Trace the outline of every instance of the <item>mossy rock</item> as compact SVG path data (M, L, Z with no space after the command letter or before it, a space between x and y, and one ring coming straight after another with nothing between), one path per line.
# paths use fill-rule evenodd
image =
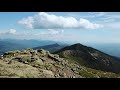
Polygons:
M35 55L37 54L37 51L30 51L30 54Z
M43 65L43 63L41 59L38 59L38 60L31 62L31 66L32 65L36 66Z
M22 51L18 50L14 50L14 53L20 53Z
M32 51L34 49L30 48L25 49L28 51Z
M25 56L22 58L23 62L28 61L26 62L31 62L31 57L29 56Z
M5 57L11 57L15 56L15 52L13 51L8 51L10 52L6 52L2 55Z
M39 60L39 57L36 55L35 55L31 57L31 61L34 61Z
M31 62L31 57L29 56L25 56L23 57L19 57L13 58L16 60L20 62L27 63L27 62Z
M48 70L42 70L42 72L46 77L50 78L54 78L54 73L52 71Z
M45 63L44 66L47 70L51 70L53 66L54 65L50 64Z
M55 61L60 62L61 62L60 58L57 58L53 55L55 54L48 54L48 58L49 58Z
M59 55L55 54L54 55L55 58L59 58Z
M30 54L30 51L26 50L23 50L19 53L22 54Z
M45 55L49 52L44 51L46 50L40 49L38 50L37 51L37 52L42 54Z
M22 57L15 57L17 58L13 58L13 60L18 60L16 61L22 62Z

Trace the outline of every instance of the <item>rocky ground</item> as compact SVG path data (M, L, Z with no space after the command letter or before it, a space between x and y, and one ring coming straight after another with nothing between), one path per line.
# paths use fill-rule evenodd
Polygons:
M114 78L118 78L120 75L108 72L105 72L92 69L88 68L85 67L77 64L78 63L73 63L69 62L69 60L62 58L58 57L60 56L56 54L52 54L47 51L42 49L38 50L26 49L27 50L17 51L19 50L7 52L2 55L1 54L0 61L0 77L3 78L99 78L103 77L104 78L108 78L112 77Z

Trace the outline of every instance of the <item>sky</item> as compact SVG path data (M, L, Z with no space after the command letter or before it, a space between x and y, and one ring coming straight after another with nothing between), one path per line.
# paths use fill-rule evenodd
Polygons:
M14 39L28 39L45 40L49 40L67 42L71 42L80 43L80 42L84 43L88 42L97 43L120 43L120 12L0 12L0 39L7 39L11 38Z

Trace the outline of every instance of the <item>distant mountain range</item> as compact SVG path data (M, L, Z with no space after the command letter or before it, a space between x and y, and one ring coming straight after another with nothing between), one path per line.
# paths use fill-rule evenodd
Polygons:
M61 49L65 47L66 46L68 45L60 45L56 43L57 44L54 44L42 46L36 47L32 49L44 49L50 51L52 53Z
M25 40L11 39L0 39L0 54L4 54L2 53L13 50L19 50L29 48L37 49L42 48L46 50L48 50L52 53L66 46L70 45L71 44L67 44L60 42L53 41L47 40L31 40L33 39L29 40L27 40L23 39ZM120 58L120 45L119 43L115 43L111 44L113 43L106 44L102 43L104 44L96 43L89 43L84 45L90 46L101 51L110 55L113 56Z
M65 47L62 49L55 52L55 53L60 55L60 56L69 60L73 62L79 63L81 65L91 68L100 70L104 71L108 71L118 73L120 72L120 61L119 59L104 53L98 50L91 47L88 47L78 43L70 46Z
M120 43L90 43L85 45L88 45L99 50L104 52L110 55L115 56L120 58Z
M36 40L24 40L10 39L0 39L0 54L2 54L8 51L15 50L21 50L27 48L32 48L40 46L48 45L56 43L55 41L51 41L43 40L40 41Z

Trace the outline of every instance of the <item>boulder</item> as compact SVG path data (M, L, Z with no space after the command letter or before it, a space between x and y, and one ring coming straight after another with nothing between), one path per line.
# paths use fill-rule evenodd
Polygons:
M0 59L3 59L3 55L2 56L1 54Z
M46 55L46 51L42 49L38 50L37 51L37 52L42 54L45 55ZM47 51L47 53L48 53L48 52Z
M13 59L16 59L14 60L22 61L22 57L17 57Z
M48 56L49 58L54 60L55 61L61 62L59 61L61 61L60 58L57 58L53 55L55 54L48 54Z
M35 66L38 65L36 66L43 65L43 63L41 59L39 59L30 63Z
M54 55L55 58L59 58L59 55L55 54Z
M5 57L11 57L15 56L15 53L12 51L8 51L10 52L6 52L2 55Z
M30 51L30 54L35 55L37 55L37 51L33 50L35 51Z
M44 74L49 76L50 77L54 77L54 75L52 71L48 70L42 70L42 71Z
M35 61L39 59L40 58L36 55L35 55L31 57L31 61Z

